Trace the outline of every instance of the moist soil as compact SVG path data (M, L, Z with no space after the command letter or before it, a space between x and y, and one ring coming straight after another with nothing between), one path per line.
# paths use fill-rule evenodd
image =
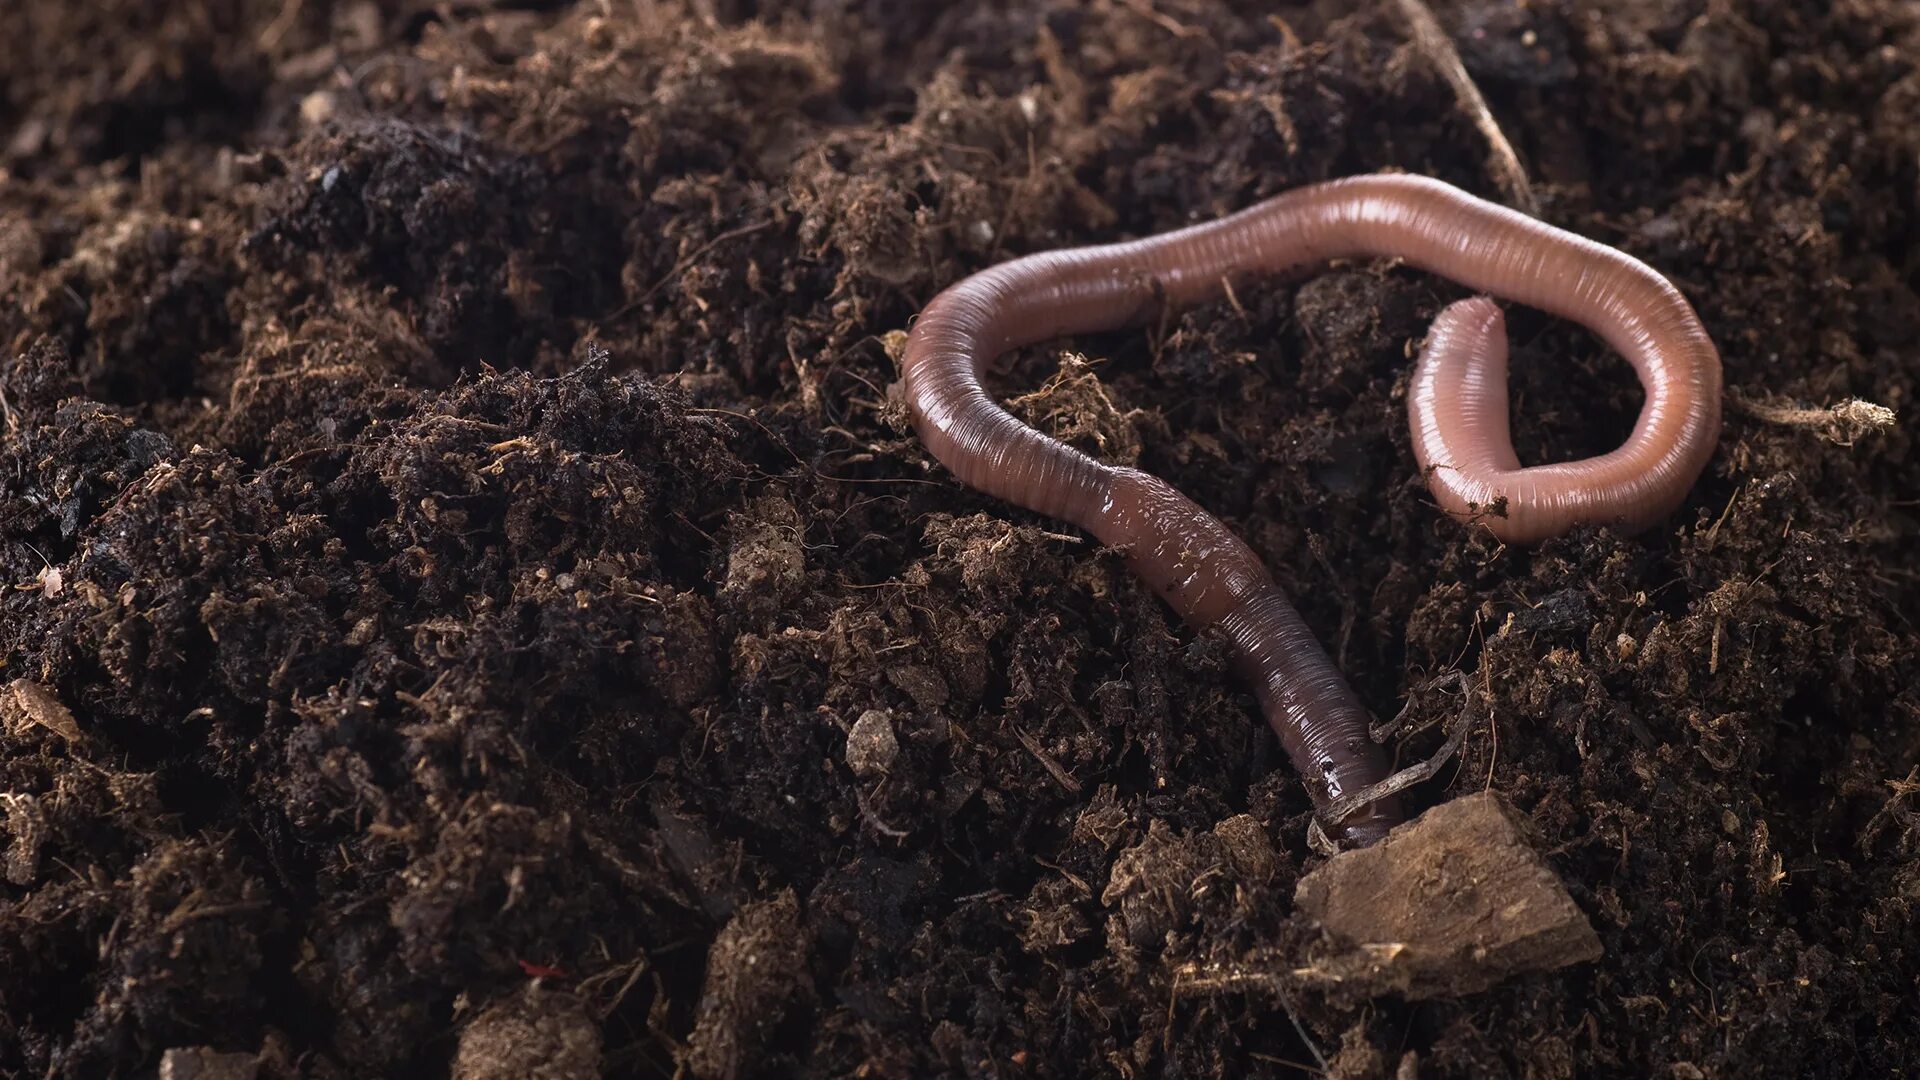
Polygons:
M1512 801L1604 946L1599 961L1424 1002L1301 981L1326 941L1294 908L1294 886L1316 864L1307 799L1213 637L1192 634L1085 535L958 487L911 436L887 345L942 286L1015 253L1152 234L1327 177L1399 168L1503 198L1488 142L1390 4L1153 0L928 5L866 1L15 0L0 6L0 413L0 645L0 1076L739 1076L1886 1075L1920 1063L1920 596L1914 406L1920 354L1920 10L1899 2L1465 2L1436 7L1553 222L1643 257L1682 286L1725 353L1730 408L1718 454L1677 516L1641 537L1592 528L1524 550L1442 518L1413 468L1403 410L1410 351L1457 286L1381 261L1237 287L1232 301L1013 355L993 381L1025 419L1095 454L1161 474L1233 525L1269 563L1376 715L1402 765L1462 747L1410 800L1416 810L1490 787ZM1515 443L1532 462L1602 453L1630 430L1641 396L1628 367L1579 327L1513 311ZM1857 397L1901 412L1871 433L1804 414Z

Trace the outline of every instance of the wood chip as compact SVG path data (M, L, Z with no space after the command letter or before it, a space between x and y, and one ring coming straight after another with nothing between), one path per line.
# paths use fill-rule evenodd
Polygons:
M0 714L10 734L19 735L29 726L38 725L60 735L71 743L81 743L85 737L73 714L48 688L33 680L21 678L9 684L4 695L0 695Z
M1482 793L1449 802L1400 827L1377 846L1339 854L1301 880L1296 892L1296 906L1331 935L1335 948L1295 974L1306 981L1371 994L1398 993L1414 999L1471 995L1516 974L1549 971L1601 957L1600 939L1554 872L1526 841L1523 817L1496 794Z

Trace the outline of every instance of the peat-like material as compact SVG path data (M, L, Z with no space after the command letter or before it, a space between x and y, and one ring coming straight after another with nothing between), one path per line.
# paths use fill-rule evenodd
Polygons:
M888 345L939 289L1015 254L1163 233L1331 177L1403 169L1499 198L1486 138L1389 4L1117 0L937 4L760 0L469 3L345 0L8 0L0 8L0 389L0 1077L761 1076L1240 1076L1576 1076L1893 1075L1920 1059L1920 465L1912 417L1920 374L1920 12L1891 0L1738 4L1471 0L1433 5L1554 224L1637 256L1682 289L1723 354L1730 406L1715 456L1677 513L1638 536L1593 528L1513 548L1438 511L1415 467L1404 411L1415 346L1460 288L1400 265L1350 260L1124 330L1015 350L988 383L1021 420L1105 462L1164 476L1254 548L1374 717L1403 715L1385 750L1402 767L1459 741L1449 765L1405 795L1409 815L1488 789L1599 941L1572 966L1489 977L1423 968L1418 995L1304 977L1339 944L1294 899L1316 851L1308 797L1216 637L1184 630L1112 550L956 483L913 436ZM1620 445L1642 401L1629 367L1579 327L1509 306L1515 449L1524 463L1580 459ZM1854 397L1897 410L1896 423L1842 445L1789 418Z

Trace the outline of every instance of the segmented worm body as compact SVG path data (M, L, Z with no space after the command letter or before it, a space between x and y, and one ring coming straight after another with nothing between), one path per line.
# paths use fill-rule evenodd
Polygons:
M1140 240L1029 255L975 274L937 295L913 326L902 361L905 388L919 436L932 454L971 487L1042 514L1074 523L1115 549L1194 628L1218 627L1320 810L1387 777L1387 761L1368 736L1368 713L1256 555L1218 520L1160 479L1131 468L1110 467L1023 424L997 404L980 381L983 364L1006 350L1052 338L1143 323L1163 308L1210 300L1233 275L1268 274L1340 257L1393 257L1480 290L1580 322L1600 335L1634 366L1646 393L1634 431L1617 451L1579 461L1523 468L1514 453L1508 427L1505 333L1499 308L1481 297L1450 305L1437 319L1414 373L1408 408L1415 455L1439 504L1451 515L1479 522L1505 541L1533 542L1586 522L1641 529L1677 508L1713 451L1720 425L1721 375L1718 354L1688 303L1664 278L1637 259L1426 178L1381 175L1333 181L1284 193L1223 219ZM1349 844L1371 844L1402 818L1397 799L1384 796L1330 826Z

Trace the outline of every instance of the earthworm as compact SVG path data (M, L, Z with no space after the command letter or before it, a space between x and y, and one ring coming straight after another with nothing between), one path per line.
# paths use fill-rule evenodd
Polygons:
M998 405L981 383L980 368L1008 349L1053 338L1143 323L1162 309L1209 300L1236 274L1268 274L1345 257L1391 257L1469 286L1585 324L1634 365L1646 395L1636 426L1620 449L1581 461L1522 468L1508 430L1505 333L1500 308L1481 296L1451 304L1437 318L1413 374L1408 408L1415 455L1439 504L1450 515L1483 525L1503 541L1532 542L1589 522L1632 532L1677 509L1716 445L1720 422L1721 376L1718 354L1686 299L1656 271L1627 255L1433 180L1405 175L1372 175L1331 181L1286 192L1227 217L1140 240L1032 254L992 267L947 288L928 304L911 329L901 362L906 397L921 441L961 482L992 496L1079 526L1113 549L1195 629L1219 628L1332 835L1353 846L1374 842L1402 818L1391 793L1354 808L1352 796L1388 778L1386 758L1369 737L1369 714L1255 553L1221 522L1162 480L1132 468L1108 466L1024 424ZM1343 795L1348 814L1329 814Z

